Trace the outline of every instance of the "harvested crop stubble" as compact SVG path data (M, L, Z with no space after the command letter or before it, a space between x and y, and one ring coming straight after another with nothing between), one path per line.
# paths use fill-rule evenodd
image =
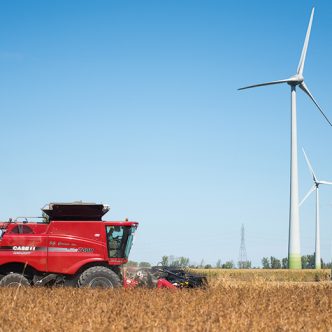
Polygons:
M315 331L330 331L332 326L332 286L331 282L307 283L251 282L229 281L218 279L206 290L184 290L180 291L140 289L127 290L123 289L111 290L71 289L57 288L52 289L20 288L15 301L12 304L16 289L0 289L0 331L120 331L127 330L136 331L140 330L157 331L238 331L259 330L288 331L292 330Z

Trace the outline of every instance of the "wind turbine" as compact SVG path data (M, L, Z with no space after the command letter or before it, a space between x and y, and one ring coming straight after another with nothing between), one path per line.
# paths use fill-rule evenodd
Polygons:
M303 148L302 148L308 167L312 175L314 184L313 185L305 196L300 203L299 206L301 206L306 199L310 196L312 192L316 191L316 217L315 238L315 269L321 269L321 265L320 244L320 231L319 210L319 185L324 184L328 185L332 185L332 182L318 180L318 179L314 172L308 157L307 157L306 153Z
M290 201L289 224L289 235L288 258L288 267L291 269L301 269L300 238L300 232L299 228L300 224L299 216L298 173L297 133L296 106L296 88L297 86L307 94L330 125L332 125L312 95L304 82L303 72L309 41L314 12L314 8L313 7L311 14L299 63L296 74L287 79L286 79L258 84L248 86L238 89L239 90L263 86L286 83L290 85L291 89L291 163L290 186Z

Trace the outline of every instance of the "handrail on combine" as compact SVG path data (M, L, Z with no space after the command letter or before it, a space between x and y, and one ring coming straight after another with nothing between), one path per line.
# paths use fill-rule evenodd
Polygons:
M30 221L28 219L43 219L43 222L45 222L46 218L42 216L19 216L15 218L14 222L20 222L19 218L20 219L25 219L21 222L25 223L29 223ZM31 223L32 222L34 221L31 221Z

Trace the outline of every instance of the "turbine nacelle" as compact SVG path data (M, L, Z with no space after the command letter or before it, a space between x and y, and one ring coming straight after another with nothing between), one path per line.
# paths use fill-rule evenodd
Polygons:
M287 79L272 81L253 85L247 86L237 90L241 90L258 87L270 85L282 84L286 83L292 87L299 86L300 89L311 99L328 123L332 126L332 124L327 117L309 90L304 81L303 73L309 41L312 23L314 12L314 8L313 8L310 19L302 51L296 74Z
M302 150L308 167L313 179L314 184L313 185L309 190L308 193L307 193L299 204L300 207L308 197L315 191L319 189L319 187L321 184L326 185L332 185L332 182L323 180L318 180L318 179L313 169L309 159L303 147Z
M304 78L302 74L297 74L292 76L287 80L287 84L292 85L290 86L294 86L302 84L304 82Z
M300 207L306 199L314 192L316 193L316 214L315 247L315 266L316 270L321 268L320 249L320 222L319 218L320 214L319 208L320 210L319 203L319 187L321 184L328 185L332 185L332 182L328 181L318 180L318 179L313 169L309 159L305 152L303 148L302 148L306 162L313 179L314 184L312 186L299 204Z

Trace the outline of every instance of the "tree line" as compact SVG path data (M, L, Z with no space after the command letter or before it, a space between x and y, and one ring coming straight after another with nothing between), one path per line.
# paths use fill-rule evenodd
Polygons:
M272 256L268 257L263 257L261 263L262 261L262 265L263 269L287 269L288 267L288 258L282 258L281 260ZM315 256L316 255L313 254L309 255L305 255L301 256L301 261L302 269L314 269L315 267ZM332 268L332 263L325 263L322 258L321 261L321 268L324 269Z
M252 267L251 261L240 261L235 264L233 260L223 261L219 258L214 265L210 264L206 264L203 258L200 263L196 263L190 262L190 259L182 256L179 257L163 255L158 265L183 268L196 268L211 269L215 268L220 269L233 269L237 268L242 269L250 269L256 267ZM279 259L273 256L268 257L263 257L261 261L263 269L288 269L288 258ZM311 255L304 255L301 257L302 267L304 269L315 269L315 258L314 254ZM127 266L137 267L144 268L151 267L150 263L145 261L139 262L129 260ZM324 269L332 268L332 263L325 263L321 258L321 267Z
M210 264L206 264L203 259L198 263L190 262L190 259L182 256L178 257L171 255L170 256L164 255L161 259L158 265L182 268L197 268L210 269L214 268L223 269L233 269L237 267L240 268L251 268L251 262L249 261L244 262L240 262L236 265L234 261L230 260L222 262L222 260L218 259L215 265ZM127 264L127 266L144 268L152 266L149 262L138 262L130 260Z

